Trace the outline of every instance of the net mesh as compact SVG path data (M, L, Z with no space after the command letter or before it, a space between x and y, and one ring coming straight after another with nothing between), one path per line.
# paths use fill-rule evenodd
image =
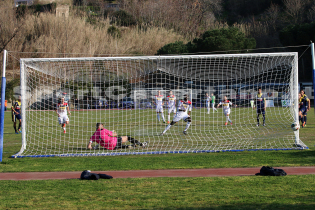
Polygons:
M37 156L98 155L133 154L142 154L176 152L232 151L264 149L290 149L299 148L296 143L299 139L298 132L293 132L290 127L291 123L296 121L296 108L293 101L297 101L295 81L297 57L295 53L281 53L275 54L202 55L186 56L160 56L85 58L22 59L21 65L22 83L22 103L23 131L22 149L16 156ZM172 121L175 114L171 113L168 120L168 109L165 101L171 89L178 102L183 99L183 95L188 94L192 105L191 117L192 121L186 135L182 134L187 122L181 120L169 129L165 135L160 136L167 125L163 123L162 118L158 121L154 99L159 89L164 97L164 116L166 121ZM110 150L93 143L93 150L87 149L87 145L91 136L96 131L95 123L102 123L106 129L116 131L119 136L130 136L142 142L148 142L148 147L129 147ZM261 88L267 104L266 115L266 126L257 126L257 110L253 106L257 92L257 88ZM215 107L226 96L232 104L229 117L233 124L225 125L226 119L222 107L212 111L207 110L207 101L206 94L215 96ZM65 127L66 134L58 121L56 106L62 96L68 104L72 115L68 114L69 122ZM262 114L259 119L262 123Z

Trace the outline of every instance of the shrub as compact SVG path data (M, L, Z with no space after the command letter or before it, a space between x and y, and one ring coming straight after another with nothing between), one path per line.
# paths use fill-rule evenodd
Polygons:
M188 50L186 45L181 41L176 41L175 43L171 43L164 46L157 51L158 56L159 55L168 54L179 54L188 53Z
M256 40L253 38L246 38L244 34L237 28L232 27L230 28L224 28L208 31L205 32L200 38L196 38L191 42L190 42L185 45L181 42L177 42L169 44L164 46L158 50L157 54L175 54L190 53L203 52L224 51L235 50L250 49L254 49L256 46Z
M129 26L136 25L136 22L132 16L125 11L121 10L114 12L113 15L113 19L115 20L113 20L117 25L122 26Z
M116 38L120 38L121 36L120 30L114 26L110 26L107 30L107 33L111 35L112 37Z

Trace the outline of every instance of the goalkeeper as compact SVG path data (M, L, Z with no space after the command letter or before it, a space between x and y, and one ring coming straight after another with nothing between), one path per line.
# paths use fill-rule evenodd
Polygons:
M257 116L256 114L257 121L257 125L255 126L259 126L260 124L259 119L259 115L262 114L263 118L263 126L265 126L265 118L266 104L266 100L262 92L262 89L260 88L258 88L258 93L255 97L256 104L257 110ZM254 110L255 106L255 104L253 107Z
M135 148L138 145L143 147L144 149L147 145L147 142L142 143L135 139L129 136L117 136L117 133L109 130L105 129L102 123L97 123L96 126L96 130L92 136L91 137L88 145L87 146L88 149L97 149L99 144L100 145L109 150L119 149L124 148L129 148L128 144L127 146L122 144L128 141L132 143ZM92 145L93 142L97 142L98 144L97 146L93 148Z

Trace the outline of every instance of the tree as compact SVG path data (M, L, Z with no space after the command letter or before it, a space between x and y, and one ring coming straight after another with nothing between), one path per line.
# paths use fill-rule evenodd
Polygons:
M237 28L232 27L230 28L224 28L208 31L205 32L200 38L196 38L191 42L185 45L181 42L177 42L165 45L160 49L158 50L157 54L174 54L191 53L202 52L225 51L233 50L254 49L256 46L256 40L253 38L246 38L244 34Z
M302 22L303 18L303 11L305 2L304 1L306 0L283 0L285 5L286 9L285 11L290 18L291 18L291 20L294 24Z
M175 43L171 43L164 46L157 51L158 56L159 55L168 54L181 54L188 53L188 50L186 45L181 41L176 41Z
M279 37L282 44L282 45L286 46L303 45L308 45L310 42L310 40L315 41L315 21L309 24L308 23L304 24L291 25L287 27L280 31Z
M208 31L207 31L203 34L201 38L194 39L193 42L188 43L189 48L191 53L192 52L205 52L220 51L237 50L248 49L252 49L256 47L256 42L254 38L246 38L244 34L237 28L232 27L228 28L224 28Z
M125 11L124 10L120 10L113 13L113 18L115 23L120 26L131 26L136 24L136 22L132 16Z
M23 25L23 21L21 18L18 22L16 15L16 11L12 6L11 1L5 1L0 3L0 54L7 46L17 35L20 32Z

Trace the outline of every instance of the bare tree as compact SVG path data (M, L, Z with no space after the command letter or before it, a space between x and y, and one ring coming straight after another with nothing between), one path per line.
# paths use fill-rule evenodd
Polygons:
M286 8L285 12L286 12L289 17L291 17L291 22L295 23L293 24L299 23L303 21L303 10L305 2L305 0L283 0L284 4Z
M268 8L265 14L265 15L267 18L267 20L272 27L273 31L277 31L277 22L280 12L280 8L277 4L273 4L273 2L270 7L271 8Z
M315 21L315 4L308 10L307 17L310 22Z
M7 0L6 1L2 1L0 4L0 52L2 52L7 46L16 36L21 30L23 24L23 20L17 20L16 16L15 9L13 6L11 1Z
M164 27L175 30L183 34L193 36L201 28L205 28L201 26L205 21L206 23L206 18L215 16L210 14L217 14L221 13L222 9L222 0L148 0L144 1L140 0L119 0L121 8L125 10L132 15L133 15L140 25L142 24L155 26Z

